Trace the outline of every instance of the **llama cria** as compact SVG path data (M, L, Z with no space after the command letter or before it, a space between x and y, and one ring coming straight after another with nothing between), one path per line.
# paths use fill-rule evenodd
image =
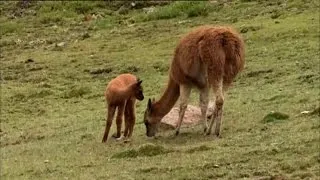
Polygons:
M121 74L114 79L109 82L106 88L105 94L105 98L108 111L106 118L106 125L104 134L102 142L107 142L109 132L116 109L117 109L117 118L116 116L117 132L112 136L116 138L120 138L121 136L122 117L125 115L125 127L124 136L129 139L132 135L133 129L135 122L135 103L136 99L140 100L144 100L143 89L141 85L142 81L135 76L131 74Z
M188 103L189 96L192 88L194 87L198 89L200 93L201 122L202 120L205 134L211 134L211 130L214 122L216 122L215 135L219 137L224 99L224 93L231 84L236 75L243 69L245 61L244 58L244 42L238 33L229 27L205 26L200 26L182 38L176 48L174 54L170 69L167 88L161 98L157 101L152 101L149 99L144 116L144 121L146 128L146 136L154 136L162 118L170 111L180 96L180 107L178 121L176 129L176 135L178 135L180 130L181 125ZM211 121L209 127L206 119L206 115L208 107L209 97L209 91L211 87L215 95L214 109L211 117Z

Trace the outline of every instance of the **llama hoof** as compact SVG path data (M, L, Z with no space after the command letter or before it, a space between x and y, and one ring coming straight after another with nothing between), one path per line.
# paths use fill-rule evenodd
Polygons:
M178 136L179 135L179 131L176 131L175 134L175 136Z
M215 137L219 139L223 137L219 134L221 133L215 133Z
M117 135L116 133L111 136L116 139L121 137L121 135Z
M120 141L125 137L121 136L123 137L116 138L116 141Z
M211 133L210 129L209 131L208 129L205 133L206 136L210 135Z
M124 140L124 144L125 143L131 142L131 139L129 138L125 138Z
M103 143L105 143L107 141L107 137L103 137L102 142Z
M204 131L205 135L208 129L208 127L205 127L203 133Z

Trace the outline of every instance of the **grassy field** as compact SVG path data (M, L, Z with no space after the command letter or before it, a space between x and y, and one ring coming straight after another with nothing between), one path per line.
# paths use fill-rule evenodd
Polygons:
M1 179L259 179L320 179L319 132L320 128L319 113L320 90L319 59L319 1L313 0L263 1L242 0L225 3L220 1L204 2L178 2L158 7L147 13L142 9L132 9L128 6L112 7L105 2L40 2L23 5L15 2L0 2L1 92ZM205 24L231 25L241 32L246 44L246 69L235 79L234 86L227 92L225 105L221 139L217 139L212 136L203 136L201 126L181 129L179 136L175 137L173 131L162 132L157 139L146 137L143 121L143 113L149 97L159 98L166 85L168 68L172 57L174 48L181 36L195 27ZM108 81L121 73L131 72L143 79L144 93L147 98L137 104L137 121L131 143L117 142L111 139L106 145L101 143L105 122L105 108L103 92ZM279 118L263 119L272 111L284 113L290 118ZM198 94L193 91L191 104L197 105ZM88 14L95 14L91 21ZM301 114L302 110L310 113ZM112 132L116 129L113 123Z

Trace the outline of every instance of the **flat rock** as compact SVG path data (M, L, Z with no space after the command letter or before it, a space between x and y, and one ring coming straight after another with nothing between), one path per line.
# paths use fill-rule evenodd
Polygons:
M201 110L199 106L188 105L187 109L186 109L182 124L181 126L184 127L191 127L201 123L200 119L201 115ZM161 120L160 129L163 130L175 129L176 126L178 121L179 113L179 107L173 107L169 113ZM208 107L208 111L207 116L210 115L213 109L213 102L210 102Z

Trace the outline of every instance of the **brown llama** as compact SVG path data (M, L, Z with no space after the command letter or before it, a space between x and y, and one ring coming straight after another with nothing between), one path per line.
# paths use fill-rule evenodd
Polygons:
M243 69L245 61L244 58L244 42L238 33L230 27L210 26L200 26L182 38L176 48L169 72L169 78L167 87L161 98L157 101L149 99L144 116L144 121L146 128L146 136L154 136L162 118L170 111L180 96L180 109L176 131L176 135L178 135L188 102L191 90L194 86L201 93L199 98L201 111L201 120L203 123L204 133L207 135L211 134L211 130L214 122L216 122L215 135L220 138L220 130L224 99L224 93L230 86L233 80L239 72ZM209 99L209 92L211 87L215 96L215 101L213 113L211 115L211 121L209 126L206 118Z
M144 100L143 89L141 85L142 81L135 76L131 74L121 74L109 82L106 88L105 94L105 98L108 111L106 118L106 125L104 134L102 142L107 142L109 132L116 109L117 109L117 116L116 118L117 132L112 136L116 138L120 138L121 136L122 117L125 116L125 123L124 138L129 139L132 135L133 129L135 122L135 105L136 99L140 100Z

